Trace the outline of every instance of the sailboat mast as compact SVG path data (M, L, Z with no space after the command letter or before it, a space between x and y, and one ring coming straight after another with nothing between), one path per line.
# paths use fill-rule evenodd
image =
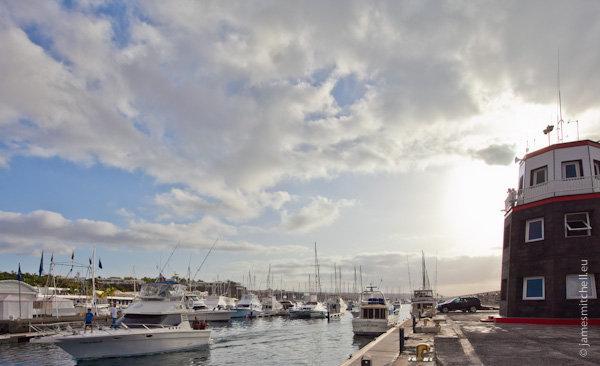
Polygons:
M95 309L97 313L96 304L96 296L95 277L95 263L96 247L94 246L93 250L91 267L92 281L92 305Z

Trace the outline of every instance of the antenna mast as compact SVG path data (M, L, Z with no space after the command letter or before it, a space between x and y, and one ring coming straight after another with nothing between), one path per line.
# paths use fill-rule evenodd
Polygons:
M562 103L560 85L560 49L558 49L557 54L557 99L558 97L557 104L557 139L559 143L563 142L563 126L564 122L562 116Z

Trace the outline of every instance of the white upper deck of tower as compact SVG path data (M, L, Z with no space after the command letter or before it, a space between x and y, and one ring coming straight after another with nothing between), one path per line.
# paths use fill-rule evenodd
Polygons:
M512 207L552 197L600 192L600 143L589 140L554 144L547 147L527 154L520 162L518 186L517 190L509 189L505 210L509 211Z

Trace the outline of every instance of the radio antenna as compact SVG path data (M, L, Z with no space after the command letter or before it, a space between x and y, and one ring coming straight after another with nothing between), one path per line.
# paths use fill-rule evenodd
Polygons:
M559 143L563 142L563 126L564 122L562 116L562 102L560 86L560 50L558 47L557 54L557 139Z

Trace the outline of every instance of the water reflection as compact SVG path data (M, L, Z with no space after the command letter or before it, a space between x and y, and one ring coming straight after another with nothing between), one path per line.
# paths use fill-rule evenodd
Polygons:
M368 337L357 337L353 335L351 323L352 315L348 313L340 319L329 322L325 319L289 319L281 317L247 320L235 320L230 323L211 323L212 341L208 347L195 350L134 357L79 361L78 365L102 366L123 365L131 366L144 365L198 365L202 366L217 365L237 365L241 364L256 365L337 365L373 339ZM12 345L4 344L0 346L0 365L51 365L76 365L75 361L57 346L25 343Z

